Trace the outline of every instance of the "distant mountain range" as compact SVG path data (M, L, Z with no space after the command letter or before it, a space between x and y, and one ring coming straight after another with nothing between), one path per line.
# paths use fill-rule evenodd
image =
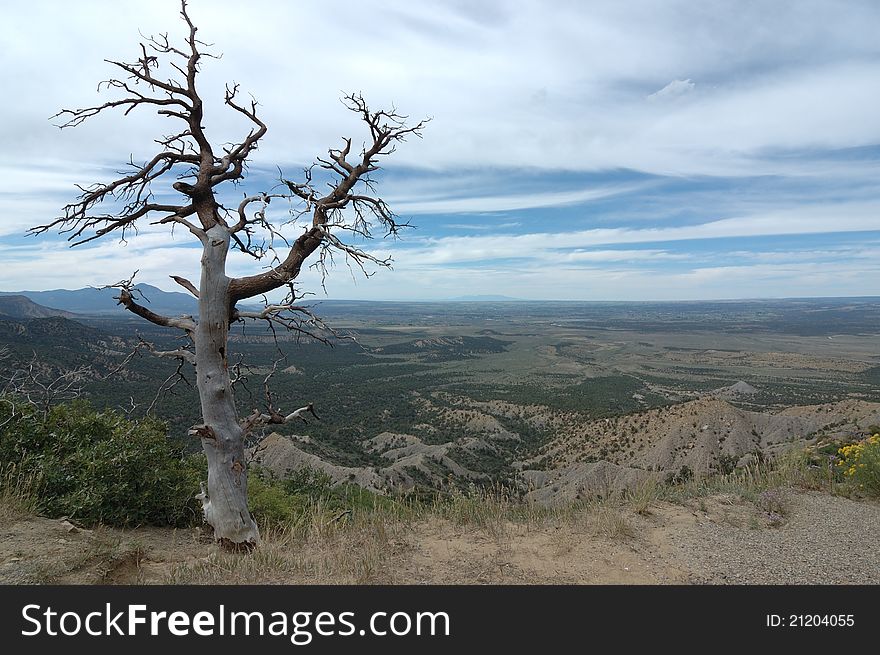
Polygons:
M449 299L450 301L461 302L499 302L522 301L522 299L503 295L468 295L451 298Z
M0 313L18 318L57 316L73 317L69 313L92 315L121 314L124 310L113 297L119 294L117 289L84 288L75 290L62 289L45 291L0 292ZM197 300L190 295L176 292L167 292L147 284L139 284L134 287L142 296L138 301L157 313L175 316L185 314L194 315L197 311ZM23 301L30 301L33 307L26 306ZM9 314L3 307L18 313ZM7 300L11 298L19 300Z
M89 380L99 380L118 368L125 357L132 352L135 341L111 334L71 319L64 315L12 317L0 313L0 367L6 371L34 367L30 375L41 384L49 384L59 376L70 371L78 370ZM120 379L126 379L127 373L122 373Z
M4 317L16 319L46 318L53 317L75 318L77 315L71 312L43 306L34 302L24 295L2 295L0 298L0 317Z

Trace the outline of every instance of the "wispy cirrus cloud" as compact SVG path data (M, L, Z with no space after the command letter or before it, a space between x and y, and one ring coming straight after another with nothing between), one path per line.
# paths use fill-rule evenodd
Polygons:
M416 247L400 247L395 257L406 257L429 263L442 263L471 262L484 260L534 257L541 252L622 244L661 243L697 240L776 236L781 235L824 234L855 232L868 232L880 230L880 202L870 203L847 203L797 208L681 226L597 228L559 233L544 232L510 235L455 236L423 239Z
M395 211L419 226L398 242L377 241L373 247L396 258L395 272L356 282L346 273L327 279L331 294L364 297L437 297L461 295L461 289L523 297L552 293L574 297L650 297L660 291L682 297L726 297L728 293L792 295L799 291L849 292L876 289L870 239L880 227L880 124L875 117L880 98L879 4L870 0L852 0L843 12L835 0L783 1L766 6L710 0L696 5L688 0L570 3L434 0L427 4L381 0L330 14L319 0L292 3L219 1L189 5L201 32L225 57L205 61L201 81L209 136L218 143L240 139L250 127L222 104L224 82L235 79L256 96L270 129L254 159L249 180L220 200L273 185L276 165L294 172L350 135L356 148L365 131L337 100L344 91L361 90L375 107L394 105L413 117L433 117L423 139L402 144L379 177L379 190ZM111 96L94 88L113 71L103 60L136 57L138 32L182 34L175 0L107 9L105 2L79 2L19 3L7 10L0 28L0 84L15 101L0 106L0 253L0 288L82 286L127 276L136 261L144 280L168 288L168 273L194 275L197 258L186 240L147 226L121 250L115 241L71 251L55 236L22 241L24 229L52 220L77 193L74 186L107 179L131 157L139 161L154 155L155 138L170 132L173 122L139 111L101 116L74 130L58 131L47 118L59 108L103 103ZM233 275L260 270L252 261L235 255L231 263ZM328 32L347 47L326 48ZM321 281L307 271L302 282L318 288ZM867 235L859 250L850 243L857 232ZM797 275L822 281L812 287Z
M693 91L696 85L691 79L681 80L677 79L670 82L661 89L652 93L647 96L649 100L661 101L665 99L673 99L689 93Z
M524 224L521 222L507 222L495 224L471 223L444 224L443 227L450 229L473 231L486 231L499 230L509 228L521 227Z
M579 204L629 193L645 188L646 184L628 184L573 190L526 194L515 194L491 196L478 196L422 200L418 199L393 199L397 211L403 214L468 214L566 206Z
M479 166L590 170L625 168L663 174L741 175L784 171L786 163L764 156L772 150L806 147L841 148L878 143L880 131L871 109L878 105L878 47L874 26L880 21L880 7L869 0L849 2L845 12L834 1L780 2L771 13L759 5L672 2L618 2L559 3L549 11L543 2L485 2L480 9L453 1L416 5L397 0L352 6L332 17L318 0L281 5L261 0L246 5L220 0L209 9L191 6L203 34L225 54L221 61L205 62L202 80L212 135L222 142L240 136L248 127L222 107L223 82L233 78L258 97L270 130L255 165L306 163L348 134L358 138L357 122L337 103L342 90L361 89L375 104L394 104L413 116L434 117L423 142L401 148L396 161L435 170ZM182 33L174 2L143 5L129 12L107 12L101 2L85 1L74 4L21 4L6 14L0 33L6 46L0 58L0 81L18 100L5 108L0 133L9 149L26 156L69 158L76 151L85 162L107 154L113 160L142 156L169 123L135 111L120 129L106 127L121 118L104 118L62 134L46 119L61 107L95 102L94 84L112 73L104 59L136 55L137 31ZM309 61L309 93L298 92L303 60ZM326 49L325 35L331 31L347 49ZM650 94L688 100L674 103L649 101ZM272 21L251 21L254 12L272 13ZM289 39L291 25L309 26Z

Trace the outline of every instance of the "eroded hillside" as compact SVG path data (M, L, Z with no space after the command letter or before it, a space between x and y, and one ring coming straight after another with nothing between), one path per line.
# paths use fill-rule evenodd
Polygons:
M543 503L602 495L632 487L649 478L665 481L725 472L768 458L786 449L823 439L853 439L880 423L880 404L851 400L765 412L742 409L715 395L680 404L622 416L589 420L575 413L555 411L543 406L519 406L501 401L471 402L438 394L446 402L440 405L435 398L421 398L422 408L434 413L450 439L428 444L416 435L385 432L361 441L361 447L382 458L379 466L347 467L334 465L297 447L306 437L287 438L273 432L253 452L257 462L281 477L306 466L325 471L337 482L354 482L376 491L411 489L417 485L442 489L472 482L502 482ZM422 430L435 434L443 430L422 424ZM528 453L527 457L516 459L517 453Z

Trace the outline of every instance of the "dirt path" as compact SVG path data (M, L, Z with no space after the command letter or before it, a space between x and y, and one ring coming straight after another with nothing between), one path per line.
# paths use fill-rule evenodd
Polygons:
M854 501L817 492L780 491L771 499L779 511L771 515L754 504L723 495L689 501L685 506L656 502L644 516L625 509L607 509L602 515L586 514L536 526L502 522L487 528L457 525L441 519L398 528L388 544L393 545L365 581L407 584L687 584L764 583L879 584L880 574L880 503ZM140 529L128 531L106 529L82 530L58 520L31 518L0 526L0 583L27 584L163 583L182 566L222 565L222 555L195 530ZM254 581L271 580L284 583L347 582L365 577L340 566L339 550L352 548L338 540L320 546L337 565L324 567L328 573L304 575L284 563L277 547L264 563L253 562Z
M686 582L686 575L639 540L628 538L622 541L595 535L590 531L558 527L531 529L518 525L508 525L503 535L488 536L484 533L443 524L431 528L423 527L415 541L412 557L400 567L393 581L411 584L657 584Z

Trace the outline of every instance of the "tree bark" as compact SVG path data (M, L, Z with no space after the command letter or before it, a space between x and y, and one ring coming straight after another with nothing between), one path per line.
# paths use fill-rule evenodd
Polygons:
M229 229L220 223L206 230L208 237L204 240L199 293L199 319L195 334L195 350L197 385L202 411L203 425L194 430L201 438L208 465L207 494L201 498L206 520L213 526L215 539L237 545L242 544L258 545L260 538L258 528L249 512L247 504L247 475L242 428L238 420L228 368L227 355L230 304L229 299L229 279L226 275L225 268L230 239Z
M407 127L406 116L392 110L371 111L360 94L348 94L342 102L366 123L370 136L356 161L350 161L352 138L343 138L343 148L331 148L304 172L304 182L282 181L288 192L246 195L239 205L237 222L230 226L219 213L214 189L245 178L247 161L268 129L257 113L257 102L238 104L238 84L226 85L224 104L250 121L251 127L241 141L223 146L224 156L216 156L203 128L204 106L196 85L204 43L196 38L197 29L187 13L187 0L181 0L181 15L189 29L183 48L173 46L166 35L146 38L140 45L141 56L132 61L108 61L126 76L105 81L98 87L118 91L123 97L90 107L60 110L61 128L74 127L105 111L120 108L126 115L136 108L149 107L161 116L178 120L178 133L155 140L162 150L142 165L129 162L133 170L118 179L85 187L76 201L65 206L62 216L29 231L35 235L56 228L76 246L117 231L123 234L161 213L151 224L182 225L203 244L199 289L183 277L171 277L198 298L199 318L163 316L138 303L133 278L108 286L120 289L118 300L129 311L157 325L183 330L192 342L194 353L187 346L163 352L144 342L153 353L195 363L203 423L189 431L200 438L208 463L207 487L198 496L218 541L239 545L259 543L259 531L247 508L247 477L244 443L247 432L257 425L281 424L315 412L310 404L287 415L273 409L267 388L268 414L257 410L241 423L236 411L227 360L229 321L246 317L305 332L294 318L280 318L284 312L312 314L296 305L292 285L288 301L268 307L262 312L235 312L235 303L281 288L297 278L305 261L318 251L317 265L324 274L325 257L335 249L366 273L365 262L388 267L391 259L380 259L339 238L342 233L361 239L372 238L371 229L379 225L392 237L404 226L381 198L375 195L370 173L379 170L378 161L389 155L410 135L421 136L426 120ZM276 254L271 243L280 230L265 217L270 198L285 198L300 202L312 215L311 225L291 244L283 238L288 254ZM226 276L226 262L231 240L244 252L261 261L271 253L275 264L259 274L233 279ZM151 183L160 179L167 181L177 175L170 188L187 197L183 204L155 203ZM319 192L313 184L312 170L315 166L330 174L330 193ZM261 232L270 236L268 249L251 245ZM180 74L169 78L160 69L160 58L172 67ZM249 216L247 205L260 202L263 208ZM110 212L96 210L107 200L114 206Z

